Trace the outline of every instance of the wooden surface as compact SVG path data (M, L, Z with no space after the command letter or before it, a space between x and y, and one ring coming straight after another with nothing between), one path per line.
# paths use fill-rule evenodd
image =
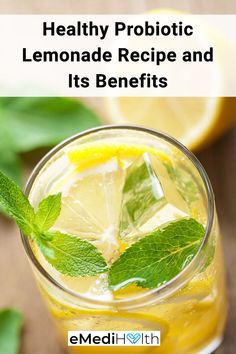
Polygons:
M16 228L13 223L0 217L0 307L7 306L13 306L21 310L25 316L21 354L62 354L63 350L59 346L55 331L37 289ZM216 354L236 354L236 337L235 333L236 323L236 279L235 275L236 269L236 209L235 205L236 199L235 183L236 179L236 127L209 148L197 155L205 167L212 182L216 197L216 202L223 235L223 242L226 260L230 307L228 322L224 342ZM71 0L55 1L42 0L38 1L30 0L26 1L12 0L0 0L0 13L133 13L139 13L151 8L162 7L173 7L198 13L236 13L236 1L216 0L184 0L160 1L148 0L144 1L138 0Z

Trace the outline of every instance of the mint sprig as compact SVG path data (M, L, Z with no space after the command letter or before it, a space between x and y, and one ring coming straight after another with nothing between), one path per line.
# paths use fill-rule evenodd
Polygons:
M36 242L45 258L53 267L63 274L75 277L80 276L91 276L109 271L108 266L100 251L92 244L73 235L66 234L56 230L52 229L60 213L61 207L61 194L51 195L41 201L36 212L28 199L17 185L4 174L0 171L0 206L4 209L7 214L15 220L25 235L30 237ZM125 287L131 284L136 284L141 287L146 288L155 288L165 283L174 277L186 267L191 261L197 252L204 236L204 227L192 218L179 220L170 224L162 229L157 229L132 245L112 264L108 274L109 285L112 290L117 290Z
M109 285L111 289L116 290L123 288L131 284L136 284L141 287L146 288L155 288L160 286L173 278L189 264L197 252L204 236L204 227L193 219L183 219L169 224L166 228L157 230L130 246L111 267L109 274Z
M8 215L16 221L19 227L25 235L30 237L35 240L40 248L42 253L49 263L60 272L72 276L81 276L94 275L105 272L108 269L106 263L100 251L92 244L73 235L69 235L58 231L50 231L60 213L61 207L61 194L51 195L41 201L39 205L36 214L28 199L17 185L4 174L0 171L0 205Z

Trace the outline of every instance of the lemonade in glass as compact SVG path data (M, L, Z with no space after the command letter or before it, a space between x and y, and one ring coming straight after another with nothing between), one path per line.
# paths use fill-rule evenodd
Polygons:
M51 194L62 193L62 207L60 215L53 227L63 233L67 233L92 243L102 254L109 270L92 276L75 277L60 273L45 259L36 243L28 238L22 238L27 253L30 259L41 292L55 321L63 342L69 353L150 353L173 354L210 353L218 347L222 340L227 308L225 293L224 274L220 236L212 189L205 171L195 156L174 139L162 133L134 126L107 126L84 132L65 141L49 153L39 164L34 171L27 185L26 192L35 209L43 198ZM144 331L160 331L161 341L159 346L89 346L68 346L68 331L129 331L133 333Z

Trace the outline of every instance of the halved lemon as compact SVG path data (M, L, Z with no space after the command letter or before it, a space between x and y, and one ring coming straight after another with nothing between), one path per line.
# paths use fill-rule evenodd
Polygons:
M220 97L106 97L105 102L107 117L110 122L118 124L135 124L159 130L167 133L174 137L185 145L190 149L197 150L210 143L229 128L235 120L236 116L236 97L230 97L226 98ZM220 62L218 62L206 80L211 80L212 84L210 86L214 87L216 81L222 86L221 77L222 75ZM218 47L223 49L225 45L224 39L217 33L213 33L214 30L206 28L204 33L206 38L212 38L218 45ZM157 9L148 12L152 14L181 14L180 11L173 9Z

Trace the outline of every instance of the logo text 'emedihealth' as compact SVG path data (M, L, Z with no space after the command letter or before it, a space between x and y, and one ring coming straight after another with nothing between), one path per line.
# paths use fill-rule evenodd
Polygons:
M68 331L68 346L160 346L160 331Z

